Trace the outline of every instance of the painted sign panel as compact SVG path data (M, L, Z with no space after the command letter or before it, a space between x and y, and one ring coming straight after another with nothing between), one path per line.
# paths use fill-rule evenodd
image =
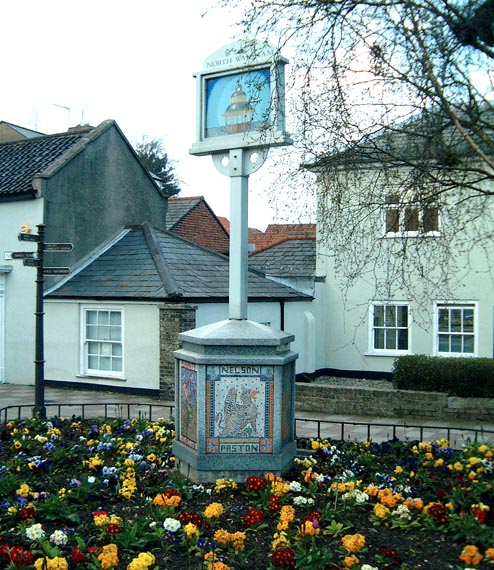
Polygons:
M179 371L180 385L180 432L178 435L179 440L193 449L197 449L197 365L184 361L180 361Z
M220 453L253 454L272 453L273 429L274 366L244 365L216 365L207 367L206 376L206 453Z
M253 130L259 130L267 127L270 119L271 91L270 68L210 78L206 80L206 114L205 137L233 135Z

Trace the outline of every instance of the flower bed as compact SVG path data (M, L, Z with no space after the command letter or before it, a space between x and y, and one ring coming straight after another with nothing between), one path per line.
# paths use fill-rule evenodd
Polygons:
M288 568L338 570L394 570L489 568L494 564L494 541L493 446L473 444L460 450L450 449L446 440L432 443L391 441L382 444L309 440L298 442L306 451L295 462L293 470L282 479L268 473L249 477L241 484L221 479L210 485L195 485L177 474L171 454L173 426L165 421L123 420L89 422L72 419L53 418L49 421L34 420L10 422L0 428L0 568L48 570L121 570L193 569L224 570L229 568L262 569Z

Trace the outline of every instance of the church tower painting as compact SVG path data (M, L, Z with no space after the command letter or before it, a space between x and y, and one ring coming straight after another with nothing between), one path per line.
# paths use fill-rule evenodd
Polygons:
M228 134L239 133L249 130L252 124L254 113L254 109L247 99L247 96L241 85L240 80L237 80L235 88L231 96L231 100L223 116L225 119L225 129Z

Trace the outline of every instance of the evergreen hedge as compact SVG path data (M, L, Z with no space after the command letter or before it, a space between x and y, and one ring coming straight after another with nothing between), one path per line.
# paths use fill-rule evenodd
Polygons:
M451 396L466 397L494 397L494 359L488 358L448 358L423 355L410 355L399 357L395 360L393 371L393 384L396 389L444 392Z

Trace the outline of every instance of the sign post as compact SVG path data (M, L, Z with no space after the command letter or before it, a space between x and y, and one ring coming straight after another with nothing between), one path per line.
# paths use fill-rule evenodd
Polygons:
M43 246L44 242L45 224L37 224L38 232L37 260L36 285L35 338L35 400L33 412L34 416L40 418L46 418L46 411L44 397L44 319L43 292L44 277L43 273L44 251Z
M295 405L295 361L298 355L289 349L294 335L248 320L248 178L265 163L270 146L290 145L284 122L284 67L287 62L271 45L255 41L230 43L206 58L204 71L196 74L198 99L197 139L189 151L195 155L211 155L215 166L220 173L230 177L229 319L180 333L181 348L173 353L176 359L175 378L176 432L173 449L179 471L197 482L214 482L219 476L243 482L248 475L260 475L267 471L281 475L291 467L296 451L294 411Z
M25 241L37 243L37 252L24 251L11 253L12 259L22 259L24 266L37 268L36 277L35 336L35 399L33 411L33 416L42 419L46 418L46 412L44 394L44 308L43 298L44 275L66 275L70 273L70 267L44 267L44 252L71 252L74 246L69 243L44 243L45 229L45 224L37 224L38 234L19 233L18 237L19 241Z

